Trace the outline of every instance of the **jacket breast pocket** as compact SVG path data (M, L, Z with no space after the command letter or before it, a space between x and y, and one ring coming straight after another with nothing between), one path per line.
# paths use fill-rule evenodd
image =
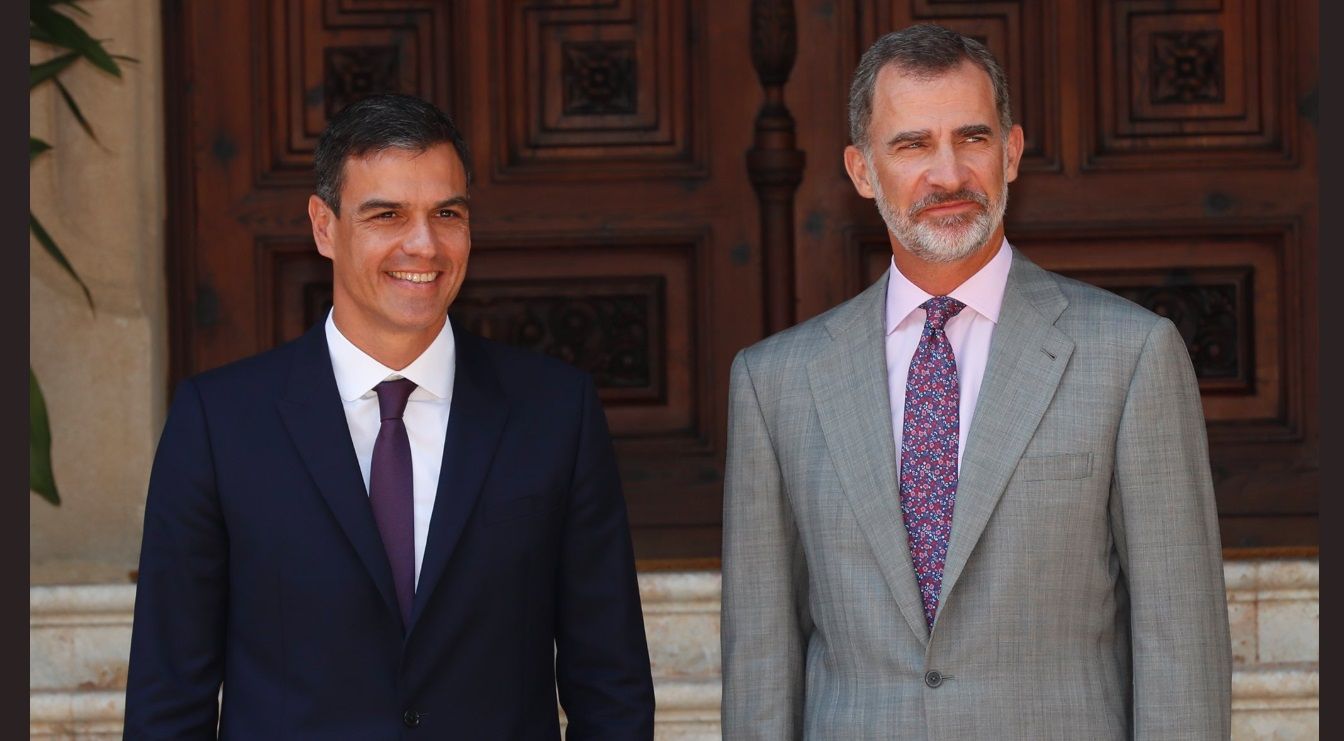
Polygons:
M1066 453L1025 456L1021 459L1017 468L1018 477L1023 481L1074 480L1090 477L1092 470L1092 453Z
M481 516L482 525L489 526L524 518L538 516L556 509L562 501L557 497L551 497L540 495L531 495L488 502L482 507Z

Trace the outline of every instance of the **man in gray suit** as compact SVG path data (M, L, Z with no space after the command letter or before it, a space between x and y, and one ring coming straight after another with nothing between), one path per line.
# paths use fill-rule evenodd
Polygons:
M1102 290L1046 272L1005 241L1002 216L1023 149L1023 130L1012 123L1004 72L983 45L937 26L917 26L882 37L863 55L852 86L846 167L859 194L874 199L890 233L894 262L886 275L854 299L741 352L732 366L723 553L723 728L727 739L1226 739L1229 733L1231 660L1217 521L1198 386L1184 344L1171 322Z

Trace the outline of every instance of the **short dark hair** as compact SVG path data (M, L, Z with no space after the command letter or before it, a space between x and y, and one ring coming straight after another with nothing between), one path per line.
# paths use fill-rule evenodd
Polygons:
M421 152L441 143L451 143L464 168L468 187L473 179L472 161L466 142L450 117L434 105L418 97L395 93L384 93L363 98L345 107L332 118L319 137L314 156L317 194L338 216L345 161L349 158L363 156L392 148Z
M1012 128L1011 99L1004 71L990 51L982 43L944 27L932 24L920 24L883 35L864 53L854 74L849 96L849 122L851 142L866 153L868 148L868 129L872 115L874 90L879 72L889 64L894 64L901 72L929 79L939 76L968 60L987 73L991 82L1003 137Z

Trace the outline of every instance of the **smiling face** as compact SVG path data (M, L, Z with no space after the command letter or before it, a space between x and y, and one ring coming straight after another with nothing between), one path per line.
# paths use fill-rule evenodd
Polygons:
M845 149L845 166L857 191L866 198L874 198L891 235L898 266L908 255L926 263L954 263L981 257L987 261L995 253L1003 235L1002 219L1007 201L1007 184L1016 178L1023 145L1021 127L1014 125L1005 137L1000 126L989 75L967 60L957 67L931 77L907 74L894 65L885 66L876 77L866 153L853 145Z
M309 212L318 251L333 262L333 319L343 335L366 353L395 370L412 362L438 335L465 276L470 246L466 172L452 146L445 142L422 152L393 148L345 160L338 216L316 195L309 197Z

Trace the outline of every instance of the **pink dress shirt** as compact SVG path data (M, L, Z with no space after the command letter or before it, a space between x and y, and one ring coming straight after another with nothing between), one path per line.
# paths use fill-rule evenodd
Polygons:
M948 294L965 304L965 308L946 323L944 330L954 353L960 390L958 468L961 462L986 366L991 337L999 316L1011 263L1011 247L1005 238L992 259L976 273ZM922 332L926 312L919 306L933 296L909 281L896 267L893 258L886 297L885 326L886 337L885 346L891 416L898 466L902 441L905 391L909 367Z

